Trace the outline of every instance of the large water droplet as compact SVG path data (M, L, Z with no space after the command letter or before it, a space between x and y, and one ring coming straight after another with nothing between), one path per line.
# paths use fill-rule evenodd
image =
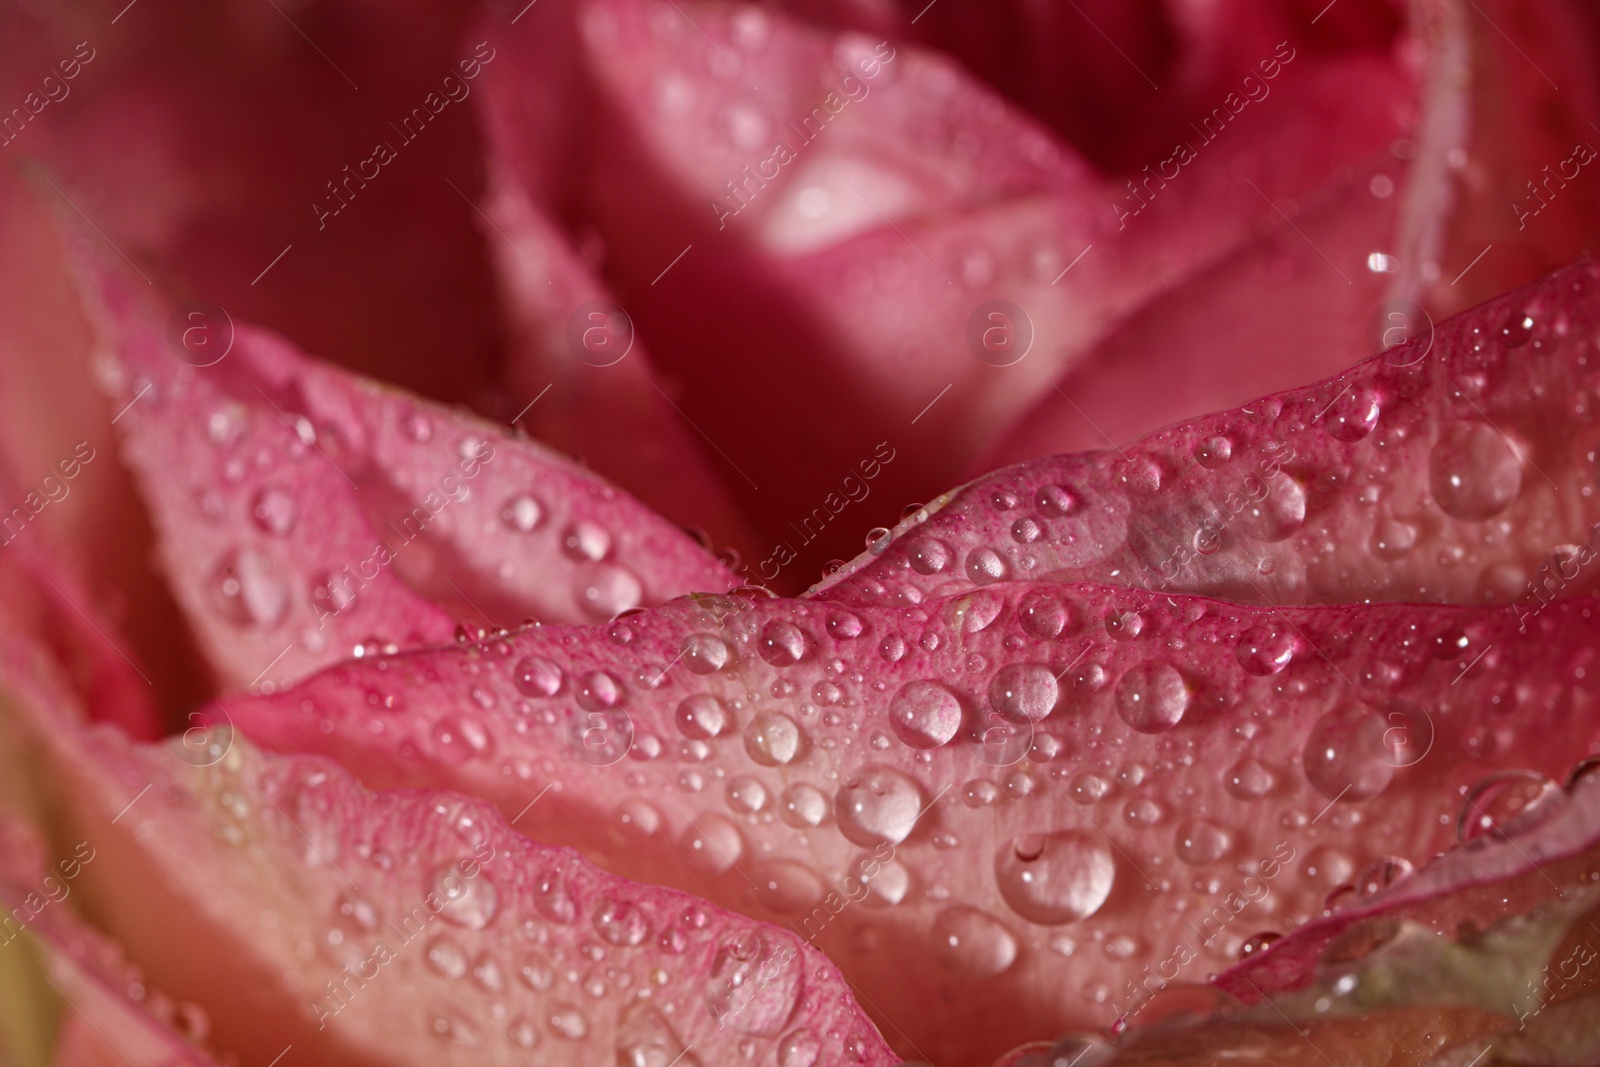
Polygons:
M693 672L700 675L708 675L725 668L731 656L731 651L726 642L714 635L702 633L693 633L685 638L682 648L682 661Z
M1380 403L1376 392L1369 386L1350 388L1334 401L1323 416L1329 434L1337 440L1349 443L1361 440L1369 435L1375 427L1380 413Z
M1215 862L1224 856L1231 844L1231 834L1226 830L1206 820L1191 820L1183 823L1177 828L1175 843L1177 855L1184 862L1192 866L1204 866Z
M743 852L743 839L736 826L729 820L719 815L711 814L702 816L687 829L684 838L684 846L687 863L692 869L709 876L719 875L733 868Z
M1490 426L1477 423L1456 423L1445 431L1433 448L1430 464L1430 488L1441 509L1455 518L1470 521L1480 521L1498 514L1518 496L1522 483L1522 458L1505 436Z
M506 501L502 509L501 518L506 527L516 532L525 533L533 531L540 523L544 514L544 509L536 498L525 493L514 496Z
M435 753L441 762L450 765L459 765L475 758L487 755L493 747L490 736L482 720L469 713L459 712L446 715L435 724L432 733Z
M1003 716L1015 722L1037 722L1043 720L1055 709L1060 697L1059 684L1054 672L1044 665L1036 663L1020 663L1006 666L997 671L991 680L988 695L991 706Z
M864 847L900 843L910 834L922 810L923 800L918 786L905 775L885 767L869 766L858 770L847 777L835 795L834 812L840 830L848 840Z
M1005 901L1021 918L1044 926L1078 921L1096 913L1110 896L1116 870L1110 851L1099 837L1082 831L1069 830L1048 834L1021 835L997 850L995 861L996 882Z
M267 487L257 493L251 506L251 518L258 528L272 535L281 537L289 533L295 525L298 515L298 507L294 497L284 489L276 487Z
M758 865L751 873L759 902L779 915L794 915L808 910L823 898L824 884L811 869L798 862L790 860L773 860Z
M799 755L804 739L800 728L797 723L786 715L774 712L765 712L754 716L743 733L746 752L756 763L766 766L780 766L789 764Z
M960 729L962 714L961 702L951 691L938 682L919 680L904 684L891 700L889 712L891 725L898 737L912 747L926 749L936 748L948 743Z
M1006 574L1006 566L999 554L989 547L983 546L972 550L967 556L966 569L969 578L974 582L981 585L1001 580Z
M788 940L747 931L726 938L713 955L711 972L705 988L705 1001L718 1024L729 1026L742 1033L760 1036L778 1034L788 1020L799 1000L803 981L803 966L798 950Z
M633 947L640 944L650 935L650 924L642 912L632 904L625 901L609 900L600 904L595 910L592 923L602 939L612 945Z
M1224 785L1228 792L1239 799L1250 800L1257 799L1268 794L1276 784L1276 778L1272 771L1252 757L1242 757L1232 765L1224 775Z
M716 697L705 693L697 693L685 698L676 708L675 721L680 731L686 738L703 740L716 737L732 727L732 716L722 701Z
M1143 663L1130 669L1118 682L1116 696L1119 716L1132 728L1142 733L1159 733L1172 729L1180 722L1189 704L1189 690L1181 674L1168 663Z
M797 828L808 828L820 825L828 815L828 801L826 795L816 787L806 783L798 783L785 789L780 799L780 816L787 825Z
M1323 715L1312 728L1303 749L1303 764L1308 781L1322 795L1330 799L1360 800L1378 795L1387 787L1395 772L1396 764L1388 755L1384 736L1389 724L1371 707L1358 703L1346 703Z
M1464 844L1482 839L1501 840L1529 829L1542 822L1557 810L1565 795L1555 781L1537 772L1524 770L1505 770L1490 774L1462 792L1462 800L1457 819L1457 839Z
M604 528L588 520L580 520L568 525L563 535L562 548L568 557L577 560L599 561L605 557L611 548L611 536Z
M1239 526L1246 535L1263 542L1277 542L1289 537L1303 525L1306 513L1306 499L1304 487L1281 469L1261 479L1262 489L1251 491L1252 482L1247 479L1245 491L1252 501L1238 517Z
M1017 618L1024 632L1042 640L1050 640L1059 636L1065 629L1068 619L1067 609L1061 598L1050 592L1041 590L1028 593L1018 601Z
M267 556L251 550L228 552L216 565L211 580L211 600L219 614L231 622L241 626L274 626L285 617L289 604L289 588Z
M820 1055L821 1043L810 1029L799 1028L784 1036L777 1049L777 1067L813 1067Z
M974 978L988 978L1004 972L1015 962L1017 951L1016 941L1004 925L983 911L964 905L957 905L945 909L936 916L933 925L933 943L935 952L944 965L955 973Z
M472 929L481 929L489 925L498 913L499 897L497 888L475 861L464 860L436 868L430 880L430 889L440 906L435 909L433 900L428 901L430 910L435 910L440 917L456 925ZM476 872L473 877L466 876L472 872Z
M930 575L942 572L949 566L951 559L951 550L941 541L927 537L920 537L908 543L906 551L911 568L919 574Z
M647 1001L639 1000L632 1003L622 1014L617 1027L615 1067L698 1067L698 1063L661 1012Z
M563 680L562 672L557 665L543 658L525 656L518 660L513 669L513 683L518 691L528 696L543 697L553 696L560 690Z
M758 647L761 658L773 666L786 667L798 662L804 657L807 649L806 637L799 628L788 622L773 621L767 624L763 629Z
M1236 653L1238 662L1248 673L1264 677L1276 674L1289 664L1297 648L1296 637L1291 630L1264 623L1248 634L1241 640Z

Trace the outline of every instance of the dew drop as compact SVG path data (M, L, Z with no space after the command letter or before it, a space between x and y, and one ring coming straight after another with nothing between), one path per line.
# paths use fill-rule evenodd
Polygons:
M476 861L464 860L457 864L447 864L435 869L431 882L432 891L442 903L437 913L442 918L456 925L471 929L481 929L489 925L498 913L499 897L497 888L481 868L474 877L468 879L463 871L478 867Z
M261 490L256 494L251 509L252 520L259 529L274 536L284 536L292 530L298 518L298 508L294 497L283 488L269 487Z
M808 783L797 783L786 788L780 798L780 817L787 825L797 828L806 828L818 826L826 819L828 811L828 799L822 791Z
M1169 664L1157 662L1141 664L1130 669L1118 682L1116 696L1119 716L1132 728L1142 733L1162 733L1177 726L1187 709L1190 697L1188 688L1181 674Z
M1216 862L1226 854L1231 844L1231 835L1228 831L1206 820L1190 820L1179 825L1176 832L1175 845L1177 855L1185 863L1191 866L1203 866Z
M744 731L745 750L752 760L764 766L781 766L789 764L799 755L804 739L801 729L795 721L782 713L766 712L754 716Z
M992 677L988 692L989 704L1001 715L1014 722L1040 722L1056 708L1060 695L1059 684L1053 671L1043 664L1033 663L1017 663L1000 668Z
M786 667L797 663L805 656L807 649L806 637L799 628L788 622L775 621L769 623L763 628L758 648L762 659L775 667Z
M432 735L435 752L440 761L448 765L460 765L472 759L488 755L492 748L490 736L482 720L468 713L460 712L446 715L433 726Z
M1295 636L1291 631L1270 625L1264 625L1251 632L1240 641L1236 654L1241 667L1250 674L1265 677L1277 674L1290 663L1297 649Z
M1284 540L1301 528L1306 516L1306 495L1302 484L1283 471L1279 470L1261 479L1265 496L1250 494L1253 501L1238 517L1239 528L1247 535L1257 540L1270 543ZM1249 493L1249 481L1245 492Z
M1518 452L1503 434L1487 425L1475 423L1456 423L1446 430L1432 449L1430 464L1430 489L1440 508L1453 517L1467 521L1482 521L1499 513L1518 496L1522 483L1522 461Z
M680 732L687 738L702 740L713 738L732 728L732 716L722 701L716 697L705 693L698 693L687 697L678 704L675 714L675 722Z
M1024 834L999 848L995 858L995 878L1003 898L1015 913L1026 921L1042 925L1055 925L1078 921L1096 913L1109 898L1115 875L1115 864L1110 852L1099 836L1074 830L1043 834Z
M1502 840L1533 827L1555 812L1564 796L1560 785L1540 773L1524 770L1504 770L1490 774L1462 792L1462 800L1457 819L1457 838L1463 844L1481 840Z
M611 549L611 535L602 526L587 520L580 520L568 525L563 534L562 549L568 557L575 560L601 561Z
M1389 724L1370 707L1359 703L1346 703L1325 714L1313 725L1303 750L1303 763L1307 781L1327 799L1360 800L1376 796L1387 787L1395 772L1396 763L1386 755L1384 734Z
M543 517L544 510L538 500L531 495L525 493L510 497L502 507L501 516L502 522L508 529L522 533L529 533L539 525Z
M270 560L259 552L243 550L226 553L214 568L210 586L212 602L220 615L238 626L274 626L286 616L289 604L288 584L279 576Z
M1006 574L1006 567L999 554L989 547L980 547L971 551L967 556L966 569L969 578L974 582L981 585L1001 580Z
M1052 593L1045 591L1035 591L1027 594L1018 602L1017 619L1024 631L1034 637L1043 640L1050 640L1060 636L1068 622L1068 611L1062 600Z
M632 947L640 944L650 935L650 924L642 912L635 906L625 901L609 900L601 903L595 910L592 923L603 940L612 945L623 947Z
M1016 940L1002 923L981 910L963 904L943 909L933 921L934 951L942 963L954 973L973 978L989 978L1004 972L1014 963L1017 955Z
M905 744L921 749L937 748L950 742L960 729L962 718L961 704L955 694L938 682L917 679L902 686L891 700L889 710L890 723L896 734Z
M869 766L855 771L846 778L834 797L834 813L841 832L853 843L869 848L884 844L898 844L911 833L922 810L923 800L918 786L905 775L885 767Z
M1254 800L1264 796L1271 792L1276 783L1276 776L1260 762L1250 757L1243 757L1236 761L1224 775L1224 786L1230 794L1241 800Z
M682 661L694 673L700 675L708 675L723 669L731 659L731 651L727 643L714 635L702 633L695 633L687 636L684 640L682 648Z

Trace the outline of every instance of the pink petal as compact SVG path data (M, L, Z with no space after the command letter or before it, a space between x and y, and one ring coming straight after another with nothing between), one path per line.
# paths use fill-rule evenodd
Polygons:
M62 800L52 824L58 853L81 839L92 851L71 882L71 896L142 969L146 984L205 1010L213 1044L234 1054L268 1058L291 1046L304 1062L415 1063L592 1063L601 1058L720 1063L749 1047L770 1061L789 1048L823 1062L895 1063L831 966L799 937L737 917L676 892L641 886L598 871L569 851L531 843L480 802L437 792L370 793L327 760L261 754L230 730L197 731L164 747L135 746L106 728L84 731L26 701L8 702L0 726L36 753L25 773L50 781ZM26 670L13 660L4 664L8 684Z
M280 338L232 321L221 308L160 313L125 284L102 271L98 282L120 360L114 383L126 459L135 468L160 530L163 561L217 673L231 687L289 680L356 650L446 642L459 619L481 624L537 617L554 620L600 619L694 589L726 590L733 576L681 531L566 459L495 426L309 361Z
M1437 607L1259 609L1101 587L1005 583L911 609L858 611L819 602L701 598L675 602L602 628L532 628L480 645L335 667L272 699L228 699L212 711L269 746L331 754L372 785L446 787L486 798L540 839L575 845L620 874L684 888L761 919L789 922L836 958L901 1054L942 1062L980 1062L1021 1041L1115 1021L1141 968L1161 961L1247 874L1272 881L1273 904L1208 932L1193 977L1232 961L1252 934L1290 928L1321 913L1326 894L1389 855L1419 864L1452 841L1459 792L1498 768L1525 767L1556 778L1600 742L1587 691L1564 687L1561 672L1588 661L1592 621L1577 606L1555 605L1523 637L1515 611Z
M1522 613L1537 614L1547 600L1587 589L1595 547L1594 456L1600 437L1595 427L1592 337L1600 322L1594 265L1581 264L1459 316L1330 380L1172 427L1119 451L1056 456L995 472L952 493L903 523L892 542L824 580L814 595L847 603L911 603L996 581L1036 576L1065 581L1096 580L1282 604L1393 598L1462 602L1517 602Z

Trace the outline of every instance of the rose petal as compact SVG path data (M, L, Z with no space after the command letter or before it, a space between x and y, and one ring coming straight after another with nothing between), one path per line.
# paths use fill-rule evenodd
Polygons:
M222 308L177 309L162 322L136 292L102 270L97 280L120 361L113 385L125 451L156 517L165 565L217 673L232 688L291 679L352 652L448 641L456 620L509 623L530 615L554 620L601 619L693 589L727 589L733 576L692 540L630 498L554 453L496 427L309 361L281 339L234 321Z
M846 603L912 602L1004 579L1046 576L1065 581L1097 580L1283 604L1393 598L1464 602L1516 602L1524 614L1537 614L1552 597L1577 594L1593 581L1599 510L1593 490L1596 431L1592 339L1600 323L1595 266L1583 263L1436 326L1332 379L1164 430L1120 451L1055 456L995 472L952 493L901 524L893 540L823 581L813 595Z
M1284 930L1321 912L1326 894L1389 855L1419 863L1453 840L1459 791L1499 768L1526 767L1556 778L1600 740L1587 693L1558 680L1590 657L1587 613L1569 604L1552 607L1525 638L1512 610L1393 606L1266 610L1098 587L1006 583L912 609L856 611L818 602L713 598L678 601L600 629L532 628L483 645L338 667L271 699L226 701L212 712L270 746L331 754L374 785L447 787L481 795L540 838L575 845L622 874L686 888L757 917L789 922L831 952L906 1055L973 1063L1021 1040L1114 1021L1135 977L1197 938L1196 980L1263 930ZM1272 905L1229 907L1270 884Z

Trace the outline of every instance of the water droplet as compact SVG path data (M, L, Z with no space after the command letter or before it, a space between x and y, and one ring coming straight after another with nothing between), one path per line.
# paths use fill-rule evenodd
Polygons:
M891 700L889 709L890 723L896 734L905 744L922 749L937 748L951 741L960 729L962 718L961 704L956 695L938 682L918 680L903 685Z
M287 583L280 577L271 561L263 554L250 550L243 550L226 553L214 569L211 580L211 600L217 612L230 622L242 626L275 626L288 612L289 594Z
M1011 528L1011 537L1020 544L1030 544L1038 540L1042 533L1040 526L1034 519L1025 517L1015 521Z
M1225 465L1232 457L1232 442L1225 436L1217 435L1208 438L1198 444L1195 449L1195 458L1204 468L1215 469Z
M1410 523L1391 518L1384 518L1377 523L1371 541L1371 547L1374 554L1383 559L1390 560L1398 560L1407 555L1416 545L1419 533L1417 527Z
M969 578L974 582L981 585L1000 580L1005 577L1006 567L1000 556L992 548L980 547L971 551L967 556L966 569Z
M759 1036L776 1035L792 1015L799 1000L803 981L802 965L797 948L786 939L748 931L725 938L713 955L711 972L705 988L705 1000L718 1025L727 1025L742 1033Z
M261 489L256 495L251 508L251 516L256 526L263 531L275 536L284 536L292 530L298 517L298 508L294 497L284 489L273 487Z
M601 561L611 549L611 536L604 528L593 522L586 520L580 520L568 525L564 531L562 544L563 550L568 557L577 560Z
M820 1055L821 1044L813 1032L805 1027L795 1030L784 1036L777 1049L777 1067L813 1067Z
M756 897L761 904L781 915L793 915L810 909L823 898L825 890L821 881L812 870L800 863L789 860L775 860L760 864L752 872L751 876L756 888Z
M675 721L681 733L691 739L708 739L716 737L732 727L732 715L720 699L705 693L696 693L679 702L675 715Z
M464 860L456 864L447 864L435 869L430 881L431 890L441 905L437 910L440 917L456 925L471 929L482 929L490 924L498 913L499 897L497 888L475 861ZM465 873L470 870L478 871L474 877L468 878Z
M687 863L692 869L709 876L719 875L733 868L743 852L743 839L737 827L729 820L719 815L712 814L702 816L686 830L683 841Z
M431 422L425 414L417 411L411 411L402 417L400 425L403 432L413 441L419 443L425 443L431 440L433 430Z
M1557 810L1566 796L1555 781L1537 772L1524 770L1504 770L1490 774L1462 792L1462 800L1457 819L1457 838L1463 844L1482 839L1501 840L1523 832L1542 822Z
M1384 735L1389 725L1374 709L1360 703L1346 703L1325 714L1314 724L1303 749L1303 763L1307 780L1324 797L1356 801L1378 795L1388 786L1397 765L1387 754Z
M640 944L650 935L650 924L642 912L635 906L625 901L607 900L594 909L593 925L604 941L612 945L633 947Z
M726 798L730 809L742 814L752 814L760 811L765 807L768 797L766 788L758 779L748 776L738 776L729 780L726 787Z
M1265 950L1281 938L1281 934L1269 931L1256 934L1243 941L1238 953L1238 958L1247 959Z
M827 632L833 637L840 640L848 640L856 638L861 634L863 627L860 618L852 613L844 611L837 611L829 615L826 624Z
M1247 479L1245 493L1253 501L1238 517L1238 524L1246 535L1263 542L1277 542L1287 538L1300 529L1304 522L1306 513L1306 495L1301 483L1280 469L1260 480L1263 495L1250 491L1251 479Z
M780 766L789 764L799 755L804 737L797 723L786 715L774 712L765 712L754 716L744 731L745 750L752 760L764 766Z
M662 1012L646 1001L634 1001L623 1012L617 1027L615 1063L619 1067L698 1067L698 1061L691 1055Z
M922 810L923 800L918 786L905 775L885 767L869 766L855 771L846 778L835 795L834 813L841 832L853 843L869 848L884 844L898 844L910 834Z
M1105 629L1111 637L1121 640L1131 640L1137 638L1143 630L1145 623L1143 616L1135 611L1114 611L1105 618Z
M1531 335L1535 323L1533 317L1524 311L1516 311L1509 315L1499 328L1498 335L1501 345L1507 349L1516 349L1526 343Z
M544 514L544 509L536 498L529 494L523 493L512 497L506 501L501 512L501 519L506 527L516 532L527 533L533 531L540 523Z
M1085 832L1069 830L1046 834L1022 834L1000 848L995 857L996 882L1006 903L1024 920L1042 925L1054 925L1078 921L1096 913L1109 897L1115 876L1114 860L1100 837Z
M714 635L702 633L695 633L687 636L684 640L682 648L682 660L689 669L696 674L707 675L717 672L725 667L731 658L731 650L726 642Z
M1276 785L1276 775L1254 758L1244 757L1234 763L1224 775L1224 785L1228 792L1239 799L1250 800L1257 799L1268 794Z
M579 602L589 616L597 620L608 620L639 607L643 596L643 587L638 577L625 567L613 564L606 564L590 568L579 583Z
M1447 428L1433 448L1430 464L1430 489L1440 508L1453 517L1468 521L1481 521L1499 513L1518 496L1522 483L1522 461L1518 451L1505 436L1490 426L1476 423L1458 423Z
M804 783L800 783L787 787L780 798L780 816L787 825L797 828L815 827L823 822L828 812L828 801L826 795L814 786Z
M988 692L990 705L1003 716L1015 722L1040 722L1055 709L1060 697L1059 684L1054 673L1046 665L1035 663L1020 663L1006 666L997 671L991 680Z
M462 977L466 974L468 963L466 954L454 940L446 936L440 936L433 939L426 948L426 965L436 973L448 979L454 980Z
M758 648L761 658L773 666L786 667L797 663L805 656L807 649L806 637L800 629L788 622L775 621L769 623L763 628Z
M1231 844L1231 835L1228 831L1205 820L1191 820L1183 823L1176 829L1175 844L1177 855L1184 862L1192 866L1204 866L1221 859L1227 852Z
M519 692L527 696L536 697L553 697L560 689L564 678L559 667L550 661L541 658L525 656L518 660L513 669L513 683Z
M1370 435L1377 423L1380 412L1380 404L1376 392L1369 387L1363 386L1348 390L1333 402L1323 418L1330 435L1337 440L1348 443L1359 441Z
M560 871L548 871L538 877L535 886L534 902L536 910L547 919L553 922L564 925L572 923L576 917L576 904L566 889L564 880Z
M1046 485L1037 490L1035 497L1035 505L1040 512L1047 516L1066 515L1076 506L1077 500L1070 491L1058 485Z
M1023 596L1018 602L1017 618L1023 630L1032 636L1042 640L1050 640L1059 636L1065 629L1068 619L1067 608L1060 598L1048 591L1034 591Z
M1277 674L1289 664L1297 649L1296 637L1291 630L1278 628L1270 623L1258 627L1241 640L1236 652L1238 661L1245 671L1253 675L1265 677Z
M553 1033L562 1038L573 1041L583 1040L589 1032L589 1022L580 1009L574 1005L564 1002L559 1002L552 1007L548 1016L549 1027Z
M988 978L1002 973L1014 963L1017 953L1017 942L1004 925L983 911L963 905L943 909L933 920L933 947L941 962L953 972L973 978Z
M578 705L586 711L596 712L611 709L622 701L624 693L621 683L612 675L604 671L592 671L582 676L575 687L574 698Z
M1119 716L1132 728L1142 733L1161 733L1177 726L1187 709L1190 697L1188 688L1181 674L1169 664L1157 662L1140 664L1130 669L1118 682L1116 696Z
M449 765L459 765L474 758L486 756L493 747L487 728L480 719L468 713L451 713L440 719L434 726L432 732L435 753L440 761Z
M906 550L908 560L913 570L920 574L929 575L942 572L949 566L951 559L951 550L941 541L927 537L919 537L908 543Z

